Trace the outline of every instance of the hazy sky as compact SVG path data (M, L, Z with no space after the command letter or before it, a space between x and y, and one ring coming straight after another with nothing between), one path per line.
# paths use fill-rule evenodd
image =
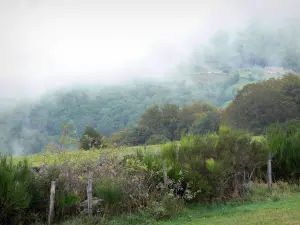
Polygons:
M119 70L125 66L131 70L133 76L139 72L133 65L143 65L147 62L147 68L155 68L179 59L171 55L184 55L188 47L196 37L200 39L208 36L217 28L235 27L244 23L248 19L263 15L275 18L284 15L293 15L299 10L300 6L297 0L274 1L252 0L247 1L239 0L171 0L154 0L150 1L136 0L0 0L0 95L5 96L26 96L33 93L37 94L49 88L67 84L105 80L105 81L125 79L129 79L129 73L104 75L108 71Z

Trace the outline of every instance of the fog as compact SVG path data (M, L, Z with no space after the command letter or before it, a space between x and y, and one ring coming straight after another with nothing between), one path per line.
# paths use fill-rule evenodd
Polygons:
M265 1L253 0L249 1L235 0L228 1L216 0L211 1L181 0L142 1L132 0L128 1L80 0L0 0L0 7L0 85L2 104L7 100L37 96L48 90L74 84L91 83L99 83L103 84L121 82L135 78L152 77L160 77L183 60L187 58L194 45L204 42L219 28L226 29L233 31L246 24L253 19L275 22L281 19L294 16L300 7L300 3L296 0Z

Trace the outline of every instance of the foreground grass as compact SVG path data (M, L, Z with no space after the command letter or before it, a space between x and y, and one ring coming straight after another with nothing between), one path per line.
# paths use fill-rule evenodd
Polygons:
M255 203L236 206L225 205L227 206L204 207L198 206L188 207L175 218L170 220L162 221L157 221L147 215L142 213L131 215L127 215L115 218L109 221L102 221L98 219L78 219L62 223L59 225L79 225L83 224L92 225L96 224L119 225L135 224L148 225L152 224L163 225L214 225L218 224L227 225L239 225L244 224L248 225L265 224L280 224L293 225L300 224L300 195L294 195L282 198L281 200L274 202L272 201Z

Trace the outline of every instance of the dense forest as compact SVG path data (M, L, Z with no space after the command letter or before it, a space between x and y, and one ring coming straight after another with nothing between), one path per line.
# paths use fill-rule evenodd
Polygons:
M89 87L67 88L49 93L34 102L20 104L13 108L2 113L0 120L0 150L18 155L25 155L41 152L48 143L59 141L63 125L70 124L70 129L78 131L73 135L78 139L82 137L87 126L93 127L103 135L110 138L116 143L132 145L163 142L167 140L178 140L182 132L192 131L196 133L217 130L221 119L221 111L225 110L223 119L241 128L249 129L259 134L263 131L263 127L276 121L281 122L288 119L295 118L299 115L299 104L298 81L289 82L296 77L287 77L282 80L271 80L256 84L255 83L272 78L278 78L288 73L300 73L300 53L299 38L300 30L297 21L285 21L288 25L275 27L260 23L254 23L234 34L219 30L206 45L195 46L195 52L186 60L161 80L154 80L146 81L140 80L120 85L105 86L100 84L95 84Z

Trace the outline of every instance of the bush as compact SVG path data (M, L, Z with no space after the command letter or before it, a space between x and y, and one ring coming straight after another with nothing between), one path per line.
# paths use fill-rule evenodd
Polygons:
M267 158L265 139L261 138L254 138L246 131L230 129L223 125L219 130L219 135L212 133L205 135L193 135L189 134L182 138L180 146L178 151L175 143L168 143L162 147L162 157L167 159L168 170L168 174L171 179L178 180L183 180L188 183L190 189L192 194L197 193L195 199L201 202L209 201L209 202L220 199L226 199L236 197L242 197L245 190L244 184L251 180L254 170L265 164Z
M116 204L121 201L122 191L120 184L117 183L110 180L106 180L106 181L100 184L96 184L95 192L94 192L96 197L100 197L103 201L104 213L105 215L108 214L112 213Z
M169 142L162 146L161 150L161 154L162 158L166 160L168 176L169 178L174 180L177 181L182 178L181 174L181 170L179 162L179 148L176 143L172 142Z
M13 165L11 156L8 158L4 156L1 156L0 160L0 210L1 208L0 218L1 224L5 225L6 224L18 224L22 220L27 217L27 214L32 201L32 197L30 188L33 183L33 175L28 166L27 161L20 162L16 165Z
M266 129L267 137L268 144L274 155L273 160L273 171L275 175L275 179L279 180L282 179L286 181L293 180L298 181L300 174L299 166L300 154L300 120L292 120L287 122L279 124L275 124L271 125Z
M154 154L148 151L143 156L141 160L145 164L147 171L149 174L151 178L152 182L153 182L156 184L160 182L162 182L163 175L162 166L163 161L161 156L157 154Z
M77 207L81 200L80 196L78 194L71 192L69 193L65 193L61 195L58 201L58 204L59 208L57 208L61 210L61 212L62 216L66 215L71 214L71 215L77 212Z
M98 175L96 180L94 181L95 185L94 185L96 197L103 199L103 201L99 209L101 211L106 215L112 215L119 214L125 212L133 212L146 206L151 194L155 187L153 182L151 173L147 169L147 167L143 161L143 158L139 159L140 158L132 156L130 157L126 157L126 159L121 161L121 163L114 162L114 164L108 164L106 168L101 168L102 172Z
M150 214L156 219L158 220L165 219L169 219L176 216L178 212L179 212L183 209L184 205L184 203L182 199L178 198L174 198L172 194L168 194L167 196L166 194L160 202L155 201L150 205L149 210Z

